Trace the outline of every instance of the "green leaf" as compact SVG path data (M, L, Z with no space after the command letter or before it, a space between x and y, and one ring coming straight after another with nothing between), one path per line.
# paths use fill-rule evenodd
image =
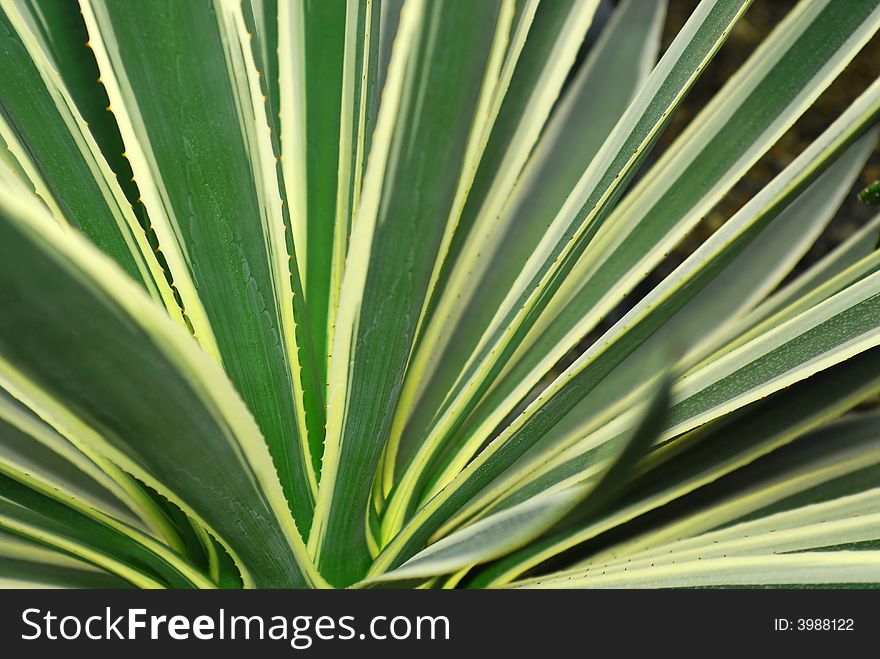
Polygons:
M421 383L419 358L422 332L431 313L436 292L450 259L450 252L458 235L463 212L473 189L479 168L484 161L491 136L495 133L504 100L507 96L526 37L530 32L537 0L530 2L516 22L516 29L512 31L515 19L515 2L504 0L501 5L484 74L484 83L473 115L466 149L452 204L436 256L428 287L428 293L423 302L417 325L412 356L408 365L388 439L382 456L381 477L375 484L374 504L380 508L393 483L395 470L399 460L398 452L411 448L405 444L401 447L402 435L417 388ZM525 99L521 97L513 99L522 103ZM564 41L572 40L569 35Z
M122 275L120 270L83 240L54 224L36 203L0 187L0 306L8 311L0 317L0 372L12 392L67 437L73 436L170 500L217 537L241 568L246 584L261 586L299 586L322 583L307 558L257 425L216 364L189 337Z
M697 353L696 360L709 361L729 352L770 328L812 307L876 271L880 265L880 253L875 250L877 242L877 228L880 223L879 215L841 245L752 310L745 317L725 330L715 332L713 339Z
M489 516L450 535L430 545L399 567L389 572L372 578L366 583L377 583L429 577L451 573L492 560L515 550L543 533L585 498L589 487L580 486L534 498Z
M301 534L308 533L316 479L309 450L303 401L290 272L296 261L288 255L277 175L264 102L239 2L210 2L138 1L122 3L93 0L82 5L92 44L148 213L198 341L222 365L254 415L268 445Z
M880 215L877 215L822 258L766 300L750 314L750 319L762 319L787 306L849 269L854 264L861 261L877 248L880 234Z
M874 181L860 191L858 195L860 200L865 204L870 205L875 205L880 203L880 181Z
M53 549L15 535L0 531L0 555L3 559L24 560L38 564L72 568L89 571L98 571L95 567L84 562Z
M451 203L470 131L469 121L478 99L490 45L485 38L497 19L499 3L454 1L439 3L412 2L404 6L366 173L358 218L353 230L340 301L331 363L326 446L310 546L323 572L331 582L342 586L362 577L370 560L365 538L367 506L375 472L397 398L415 327Z
M129 501L127 497L121 500L116 495L122 488L102 473L98 467L65 440L46 427L34 428L39 422L32 421L27 425L18 419L20 425L30 430L36 430L49 445L36 441L20 428L5 420L12 414L4 409L8 403L0 398L0 446L0 470L10 467L28 475L54 489L63 491L90 507L133 526L141 524L124 503Z
M38 195L43 199L58 221L79 229L121 265L127 274L143 285L155 299L162 301L174 316L180 317L172 291L133 211L53 64L14 3L4 0L0 14L0 55L6 64L0 72L0 134Z

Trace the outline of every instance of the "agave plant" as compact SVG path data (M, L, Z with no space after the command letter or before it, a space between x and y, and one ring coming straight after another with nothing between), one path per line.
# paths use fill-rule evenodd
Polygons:
M880 27L880 0L802 0L666 148L653 149L684 98L749 6L749 0L703 0L661 55L664 0L234 0L0 0L0 449L0 575L17 586L258 587L579 587L873 584L880 580L880 415L849 412L880 392L880 216L808 267L799 264L851 193L878 137L880 80L869 87L802 152L663 278L658 267L830 85Z

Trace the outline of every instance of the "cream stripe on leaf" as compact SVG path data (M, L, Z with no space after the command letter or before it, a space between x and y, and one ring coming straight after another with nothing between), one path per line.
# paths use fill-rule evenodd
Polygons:
M278 6L278 41L280 146L283 176L290 210L292 239L297 257L297 266L301 281L305 281L308 258L307 240L308 220L308 191L306 150L307 132L305 49L305 7L303 2L281 2Z

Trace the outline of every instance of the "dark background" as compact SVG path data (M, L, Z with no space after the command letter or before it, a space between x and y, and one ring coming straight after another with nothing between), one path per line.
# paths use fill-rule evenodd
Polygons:
M683 246L678 258L667 263L664 275L752 197L828 127L880 74L880 38L875 36L815 103L750 171ZM757 46L798 2L794 0L756 0L737 24L728 39L685 99L658 145L662 149L674 139L751 54ZM868 219L880 211L880 207L869 208L858 200L857 191L880 177L880 148L876 147L858 184L822 239L805 258L802 266L809 264L847 237ZM698 0L670 0L662 46L665 49L699 3ZM836 0L844 10L848 0Z

